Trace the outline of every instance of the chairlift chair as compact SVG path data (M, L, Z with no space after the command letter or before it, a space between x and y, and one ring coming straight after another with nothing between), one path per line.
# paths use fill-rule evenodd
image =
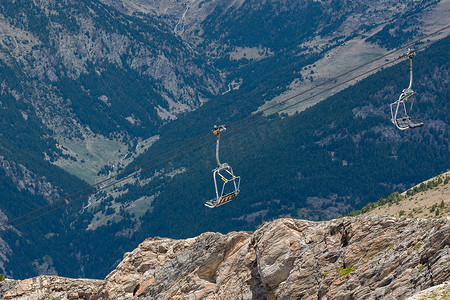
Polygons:
M226 163L220 163L219 156L219 147L220 133L227 128L223 125L219 126L214 126L213 133L217 136L216 149L216 159L218 166L212 170L215 188L216 197L211 200L204 202L204 205L210 208L214 208L231 201L237 196L239 192L240 182L240 177L234 175L232 168ZM218 182L217 178L223 181L220 189Z
M412 57L415 56L415 51L409 50L402 56L409 57L410 65L410 80L408 88L404 89L396 102L390 104L391 114L391 121L398 129L403 130L415 128L423 126L424 122L421 120L415 120L411 119L410 114L412 110L415 99L415 93L412 89L413 70L412 69ZM405 102L411 99L411 103L408 114L407 109Z

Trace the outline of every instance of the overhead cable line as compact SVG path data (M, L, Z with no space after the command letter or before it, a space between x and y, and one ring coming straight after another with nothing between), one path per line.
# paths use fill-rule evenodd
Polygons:
M310 96L304 99L300 100L267 115L263 116L252 122L242 126L222 136L225 137L252 125L267 119L267 118L271 116L279 113L300 104L329 91L335 88L350 82L359 78L360 77L367 75L376 70L384 67L390 64L392 64L398 60L402 59L402 57L399 57L383 64L379 66L373 68L359 75L353 77L341 83L335 85L331 87L316 94ZM416 49L419 51L427 47L448 37L448 35L426 46Z
M193 144L202 140L212 135L212 133L208 134L188 143L181 146L163 154L159 156L149 160L136 166L116 174L107 178L76 192L64 197L57 200L49 204L34 210L14 219L4 223L0 224L0 228L1 228L12 223L37 212L61 202L81 193L88 190L98 186L111 180L115 178L125 174L131 171L139 168L151 162L166 156L174 152L182 149ZM95 191L96 194L101 189ZM89 194L90 195L93 193Z
M184 155L195 150L203 147L211 143L216 141L213 139L181 153L151 166L141 170L139 170L127 176L108 185L102 187L97 190L73 200L53 209L42 214L34 217L17 225L9 227L1 232L0 230L0 235L4 234L4 233L21 226L46 215L57 210L79 201L87 197L94 195L100 191L113 186L119 183L127 180L133 177L149 170Z
M284 100L266 108L256 112L242 119L232 123L225 127L228 128L249 119L261 114L268 110L285 103L297 97L316 89L334 81L355 71L364 67L377 61L393 54L399 51L404 48L414 45L414 44L430 37L446 29L450 28L450 25L442 28L416 40L405 45L401 47L391 51L381 56L359 66L347 71L332 78L320 84L314 86L306 90L294 95L289 97ZM430 45L438 41L443 40L440 39L430 44Z
M158 166L216 141L213 139L165 160L161 162L141 170L136 171L129 175L108 185L101 187L96 190L44 213L34 217L17 225L9 227L7 229L0 231L0 235L30 222L85 198L93 195L101 191ZM176 151L184 148L208 137L212 135L212 132L206 135L179 147L127 170L110 177L70 195L62 198L54 202L0 225L0 228L8 225L18 220L56 204L91 188L98 186L103 183L107 182L130 171L143 166L155 160L166 156ZM225 127L230 127L256 116L270 109L280 105L286 102L335 80L376 61L394 53L402 49L429 37L450 27L449 25L406 45L390 52L389 53L335 77L325 82L284 100L276 104L233 123ZM292 104L240 127L222 136L224 137L234 133L240 131L273 115L288 109L320 95L337 87L345 84L370 73L385 66L393 63L402 57L392 60L336 85ZM447 35L433 42L416 50L419 51L450 36Z

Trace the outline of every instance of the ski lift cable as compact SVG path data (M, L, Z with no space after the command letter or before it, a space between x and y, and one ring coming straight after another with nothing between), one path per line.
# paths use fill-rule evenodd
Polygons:
M0 225L0 228L10 224L13 222L23 218L48 207L67 199L82 192L106 182L112 179L144 165L150 162L193 144L211 135L211 133L202 137L159 156L132 168L117 174L85 189L60 199L59 200L14 219L6 223ZM346 81L314 95L283 108L244 126L226 134L223 136L227 136L237 131L239 131L264 119L269 116L273 115L290 108L337 87L369 73L377 69L396 61L397 59L379 66ZM139 171L128 176L119 181L115 182L114 183L103 187L82 197L69 202L68 204L75 202L92 195L100 191L138 174L143 171ZM291 99L286 99L286 100L257 113L243 119L228 126L229 127L249 118L253 117L264 111L277 106ZM415 43L430 36L430 34L412 43ZM447 37L447 36L431 43L429 46ZM433 33L435 34L449 27L448 26ZM183 155L198 148L196 146L195 148L182 154ZM348 74L350 72L347 72L340 75L340 77ZM211 141L199 146L203 146L214 141ZM157 165L144 169L146 170L157 166ZM163 162L173 159L180 155L174 157ZM68 205L64 205L62 206L55 209L58 209ZM375 60L365 64L366 65L371 63ZM297 95L290 98L296 98L298 95ZM353 69L355 70L360 68L363 66ZM317 88L323 84L316 86ZM391 51L391 54L396 51ZM19 226L24 224L20 223ZM299 95L304 93L303 91ZM52 210L48 212L55 211Z
M221 130L226 130L226 126L215 127L213 132L217 132L217 143L216 154L218 166L217 168L213 170L214 184L216 193L216 197L211 200L204 202L204 205L210 208L214 208L231 201L235 198L240 191L239 189L240 183L240 176L235 176L231 168L228 164L221 164L218 159L219 139ZM381 65L366 71L343 82L333 86L318 93L311 95L311 96L296 102L286 107L280 109L267 115L266 117L262 117L253 122L241 127L246 127L254 124L260 121L265 120L270 116L281 112L317 96L321 94L332 90L339 86L346 84L362 76L368 75L372 72L391 64L406 56L402 54L402 56L387 62ZM224 178L219 172L225 169L232 177L228 180L224 180L222 191L219 196L218 187L216 179L216 173ZM225 186L228 182L232 182L234 185L234 190L225 194L224 193ZM411 79L409 89L410 89L412 81L412 64L411 66ZM410 125L417 127L421 125ZM408 49L408 54L412 50ZM415 54L420 49L414 51Z
M314 86L306 90L294 95L289 97L284 100L266 108L256 112L242 119L230 124L224 127L228 128L249 119L261 114L268 110L285 103L295 98L332 82L355 71L373 63L377 61L393 54L407 47L414 45L414 44L430 37L446 29L450 28L450 25L442 28L438 30L428 34L427 35L405 45L401 47L391 51L381 56L361 65L354 68L336 76L320 84ZM430 44L430 45L436 42L442 40L440 39Z
M379 66L373 68L359 75L353 77L341 83L335 85L331 87L316 94L310 96L306 98L284 107L280 109L265 116L263 116L252 122L242 126L234 130L223 135L225 137L235 132L240 131L245 128L261 121L266 120L271 116L279 113L300 104L329 91L339 86L347 83L357 79L370 73L376 70L384 67L390 64L392 64L396 61L402 59L402 57L399 57L383 64ZM446 35L446 36L435 41L425 46L421 47L416 50L417 52L422 50L450 36L450 35Z
M133 177L156 167L172 160L181 156L183 156L190 152L203 147L217 140L213 139L203 143L197 146L174 156L163 161L141 170L139 170L121 179L100 188L88 194L67 202L64 204L46 212L25 221L17 225L12 226L0 231L0 236L7 232L30 222L37 219L42 217L50 213L62 208L79 201L85 198L95 194L102 190L103 190L116 185Z
M282 104L311 91L334 81L367 65L384 58L400 50L416 43L450 27L450 24L417 40L409 43L402 47L391 51L384 55L357 67L354 68L322 83L308 89L295 95L291 96L284 100L269 107L259 111L224 127L228 128L237 125L237 124L261 114L266 111ZM58 200L47 205L32 211L22 216L16 218L0 225L1 228L14 222L48 207L68 199L85 191L100 185L118 177L158 159L166 156L174 152L182 149L212 135L211 133L210 133L202 137L179 147L134 167L121 172L107 178L99 182L74 193L59 199Z
M141 173L165 163L216 141L214 138L197 146L165 160L164 161L141 170L136 171L129 175L108 185L102 187L88 194L66 203L42 214L34 217L17 225L9 227L7 229L0 231L0 235L46 215L52 212L95 194L100 191L115 185ZM155 160L166 156L176 151L184 148L208 137L212 135L212 132L206 135L152 159L134 167L110 177L70 195L62 198L56 201L0 225L1 228L32 214L42 210L89 189L100 185L128 172L143 166ZM296 102L290 105L265 116L261 117L255 121L251 122L223 135L225 137L242 130L267 118L273 115L281 112L337 87L367 74L394 62L402 57L399 57L382 65L365 72L357 76L351 78L342 83L333 86L328 89ZM263 112L280 105L296 97L348 74L350 70L324 83L318 85L306 91L300 93L270 107L253 114L231 124L225 127L230 127L261 114ZM450 27L449 25L408 44L411 45L442 31ZM422 47L415 51L419 51L450 36L447 35ZM356 70L375 61L386 57L387 55L378 58L351 70ZM390 52L388 55L393 53L407 46L405 46Z
M69 195L61 198L49 204L29 212L21 216L4 223L0 224L0 228L1 228L21 219L49 207L61 202L88 190L96 187L100 185L127 173L131 171L139 168L151 162L166 156L176 151L180 150L200 141L212 135L212 133L208 134L188 143L181 146L163 154L157 157L151 159L134 167L128 169L118 173L85 188ZM99 189L94 192L88 195L91 195L103 189Z

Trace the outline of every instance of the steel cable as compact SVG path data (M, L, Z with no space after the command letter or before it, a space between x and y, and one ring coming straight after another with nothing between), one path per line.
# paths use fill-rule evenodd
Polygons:
M78 198L70 201L62 205L14 226L11 226L4 230L0 231L0 235L30 222L85 198L94 195L100 191L124 181L167 162L196 150L216 141L217 140L213 139L165 160L161 162L141 170L136 171L129 175L123 178ZM158 159L166 156L176 151L183 149L212 135L212 133L208 134L143 163L107 178L97 183L56 201L0 225L0 228L8 225L23 218L68 199L83 192L107 182L117 177L125 174ZM259 115L268 110L281 105L299 96L332 82L361 68L383 58L423 40L450 27L449 25L395 50L391 51L387 54L339 75L327 81L288 98L280 102L226 126L228 128ZM263 120L267 120L267 117L277 114L292 107L296 106L333 89L366 75L387 65L392 64L398 60L402 59L402 56L373 68L336 85L308 97L260 118L223 135L223 137L231 135ZM417 49L419 51L450 36L446 35L444 37L432 42L427 45Z

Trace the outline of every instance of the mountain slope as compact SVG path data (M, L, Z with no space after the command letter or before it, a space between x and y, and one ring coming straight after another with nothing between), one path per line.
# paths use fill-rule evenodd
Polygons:
M318 82L324 81L382 55L388 50L398 47L447 25L446 16L450 8L450 1L386 1L381 3L377 1L305 1L301 2L288 0L255 1L251 0L239 1L230 0L224 1L167 1L142 0L118 1L102 0L128 14L149 15L158 18L195 49L209 58L226 76L228 91L239 88L241 83L254 78L246 78L249 72L268 73L278 65L289 67L292 74L283 74L289 82L280 82L277 88L283 93L279 95L266 94L265 101L282 101L299 92L307 90ZM301 110L348 86L344 85L304 105L293 108L293 111ZM312 63L300 65L295 64L296 59L306 54L317 54ZM276 63L271 63L264 68L253 70L250 66L266 61L270 61L277 57ZM371 66L367 65L360 71L367 71ZM396 55L385 58L393 59ZM278 76L275 71L271 76Z
M442 113L448 109L448 90L445 86L448 78L448 40L441 46L418 55L415 63L417 92L421 97L416 104L417 112L427 125L423 128L407 132L398 132L391 124L389 118L389 104L407 82L400 74L407 74L407 64L403 64L381 72L336 95L308 110L289 118L275 117L221 140L222 160L228 162L242 178L241 193L235 201L217 210L204 211L200 203L212 196L213 187L209 172L214 166L214 144L172 164L173 168L186 167L186 172L164 183L171 188L135 187L138 195L153 194L161 190L154 202L154 214L148 214L149 225L147 230L156 234L183 236L180 231L171 228L194 228L188 236L197 234L201 228L205 227L212 231L225 231L241 228L251 229L263 220L285 215L313 218L331 218L379 199L380 195L388 195L400 187L408 188L448 168L448 116ZM245 105L235 101L243 98L244 88L222 98L223 108L228 104L232 107L219 118L213 103L206 104L196 112L166 127L168 131L136 164L151 158L162 152L164 141L172 141L176 131L179 137L187 136L201 126L206 133L210 125L222 122L235 110L245 109ZM156 211L165 211L165 218L158 218ZM176 125L183 121L185 132ZM228 118L228 124L240 118ZM188 213L183 207L193 207ZM210 192L203 190L210 185ZM125 195L121 201L129 200ZM189 215L195 215L195 222ZM198 207L191 204L199 203ZM179 226L174 225L179 220Z
M50 203L120 171L156 157L209 132L214 124L228 124L247 116L269 101L285 98L289 92L308 87L347 69L349 60L355 64L378 55L401 41L396 34L400 31L405 33L402 43L424 35L446 20L445 6L449 1L400 2L397 6L388 1L376 12L371 1L306 1L304 8L295 1L112 1L124 5L128 13L124 14L97 1L30 1L1 2L0 35L1 82L0 105L0 184L4 187L0 207L6 221ZM123 252L131 250L147 236L189 237L208 231L254 230L263 221L285 216L325 219L357 209L398 189L405 189L448 168L448 45L448 41L415 57L415 87L420 95L416 112L427 121L425 127L413 132L399 133L390 125L388 105L407 84L407 62L379 73L316 107L291 117L277 116L222 140L221 155L243 179L241 193L235 201L217 210L206 210L201 203L214 195L210 170L215 167L213 146L206 147L137 176L117 186L83 198L75 204L5 234L0 267L9 277L25 278L40 274L102 278L118 263ZM158 10L130 8L134 4L160 4ZM192 6L186 13L186 27L180 22L189 2ZM304 16L318 29L311 29L298 15ZM419 30L411 30L411 21L422 26ZM334 5L341 6L340 12L333 13ZM291 18L281 25L282 16ZM243 29L265 28L259 32ZM264 27L264 21L276 27ZM198 15L198 23L190 23Z
M84 272L100 279L118 263L121 253L130 250L149 235L182 238L196 235L206 231L228 232L234 230L254 230L262 221L284 216L307 217L313 219L332 218L385 196L402 187L409 187L448 168L448 123L447 108L448 40L431 49L418 54L415 61L415 89L420 97L416 107L427 124L422 129L406 132L397 132L389 120L389 103L407 83L407 78L397 74L407 74L408 67L406 63L382 71L310 109L289 118L273 117L246 131L221 139L222 159L230 163L237 174L242 176L241 194L234 201L218 209L208 210L201 205L213 192L210 170L215 166L213 144L147 173L116 189L114 198L99 194L92 198L91 208L78 210L77 219L71 225L74 230L72 238L77 241L68 250L82 267ZM181 145L201 134L210 131L210 124L221 124L223 120L237 120L240 114L253 108L245 102L245 95L254 89L245 85L240 89L222 96L220 101L206 102L201 108L166 125L159 140L135 164L148 160L177 145ZM67 258L51 254L59 274L70 271L63 268ZM39 265L45 264L44 251L37 253ZM54 236L47 243L59 243L62 237ZM16 265L18 261L9 261L5 267ZM375 91L371 97L367 97L368 90ZM102 217L107 219L104 223L97 223ZM230 118L234 110L239 111L237 115ZM46 234L55 233L49 230Z
M91 179L72 171L71 163L88 169L92 156L99 156L104 162L96 166L95 176L105 165L111 169L114 164L118 166L119 159L137 152L134 148L142 141L157 134L158 128L181 113L195 109L214 95L221 84L217 73L199 56L187 47L162 24L148 18L143 23L139 18L128 17L97 1L29 1L1 2L0 75L2 79L2 119L9 124L12 117L29 124L24 125L33 131L34 140L19 148L20 153L27 151L37 155L36 159L45 159L92 183L98 176ZM108 144L114 149L112 157L89 145L89 140L102 144ZM12 128L3 123L2 130L19 137L26 135L21 127ZM5 150L13 152L14 137L12 145L4 138L0 141ZM20 157L11 157L10 162L26 164ZM46 149L36 149L40 143L39 139L46 140ZM85 145L84 153L78 144Z
M446 219L450 219L450 188L449 184L450 178L450 171L446 172L419 184L408 190L400 194L396 192L385 198L380 199L377 203L370 203L359 211L351 214L363 213L370 216L377 215L386 215L397 216L406 215L410 217Z
M11 3L2 3L4 39L2 43L2 56L9 65L16 63L19 68L28 73L28 80L37 79L47 84L53 83L59 87L67 86L59 80L74 80L75 88L80 84L84 87L85 97L95 101L100 108L97 113L110 109L113 113L119 97L129 105L134 105L132 96L124 99L129 82L121 82L122 79L142 84L134 88L147 90L133 92L136 98L144 98L133 100L149 101L156 107L155 101L162 108L169 108L167 101L173 101L172 105L188 105L184 108L189 110L214 92L214 73L209 73L203 62L162 25L147 18L145 23L136 18L128 17L96 1L82 1L62 3L44 0L37 2L26 1ZM113 85L123 94L114 95L103 80ZM102 92L110 99L98 101ZM77 99L72 99L72 105L82 106ZM68 105L76 113L83 113L76 109L82 109ZM152 120L155 116L150 111L146 111ZM68 96L66 92L61 91L63 99ZM140 81L132 77L142 75ZM141 112L137 109L133 109L135 115ZM148 122L145 118L141 118L141 122ZM87 77L83 81L82 74ZM90 102L85 100L84 106ZM123 105L115 109L123 109Z
M214 95L221 83L217 73L203 60L189 49L162 24L123 15L98 1L33 1L21 0L0 2L0 75L1 79L0 110L0 172L2 224L87 187L86 182L93 183L119 167L120 163L127 164L157 138L158 128L181 113L194 109ZM73 226L73 215L89 203L79 201L60 212L52 213L49 218L36 220L30 228L3 235L2 270L10 276L18 277L41 273L83 274L83 261L89 259L72 250L72 244L84 239ZM50 211L50 207L32 216ZM16 225L28 219L21 219Z
M215 233L205 233L197 237L185 240L175 240L164 238L147 239L133 251L125 254L120 265L103 280L70 279L53 276L42 276L9 284L4 299L25 299L30 296L38 299L53 298L67 299L83 297L87 299L129 299L133 298L158 299L213 299L218 298L261 299L284 299L288 298L305 299L345 298L362 299L383 297L387 299L403 298L433 286L446 282L450 277L450 262L447 251L450 241L450 222L441 220L399 219L388 217L358 217L321 222L287 219L281 219L265 223L253 233L245 232L233 232L226 235Z

